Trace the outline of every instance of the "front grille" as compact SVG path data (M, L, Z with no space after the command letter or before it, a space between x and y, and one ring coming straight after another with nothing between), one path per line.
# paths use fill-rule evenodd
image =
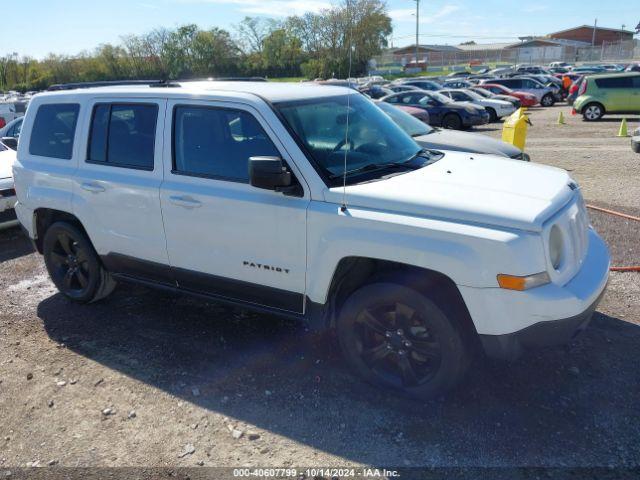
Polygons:
M13 197L16 196L16 192L15 189L11 188L12 189L8 189L0 190L0 197L5 197L5 198L9 197Z
M5 212L0 212L0 224L11 221L13 221L17 220L17 218L16 213L14 209L10 209L8 210L3 211Z

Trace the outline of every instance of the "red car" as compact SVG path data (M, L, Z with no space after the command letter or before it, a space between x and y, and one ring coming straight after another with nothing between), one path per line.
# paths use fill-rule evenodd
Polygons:
M425 110L409 106L401 105L394 105L394 106L408 113L419 120L428 125L430 121L429 113Z
M523 107L530 107L536 105L538 101L535 95L528 93L519 91L515 91L509 88L499 84L488 83L484 83L479 86L495 94L504 95L510 95L519 99Z

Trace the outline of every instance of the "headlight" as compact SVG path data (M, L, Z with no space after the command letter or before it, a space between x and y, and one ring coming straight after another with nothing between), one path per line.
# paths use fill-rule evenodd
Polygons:
M564 241L562 232L558 226L554 225L551 229L549 237L549 253L552 266L555 270L559 270L563 262L564 258Z

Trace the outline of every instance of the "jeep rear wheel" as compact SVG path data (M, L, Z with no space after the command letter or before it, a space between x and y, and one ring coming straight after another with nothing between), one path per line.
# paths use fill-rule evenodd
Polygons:
M43 251L45 263L50 277L60 292L69 298L80 303L87 303L105 297L112 292L115 287L115 282L102 266L98 257L89 240L83 232L75 226L65 222L57 222L49 227L45 234L43 242Z
M461 380L468 366L469 353L461 333L454 323L437 304L425 295L407 287L391 283L375 283L360 288L348 298L340 312L337 323L338 336L343 354L353 369L368 382L384 388L392 388L403 395L421 399L426 399L444 393Z
M583 118L587 121L596 121L602 118L604 114L604 109L600 104L594 103L589 103L583 110Z

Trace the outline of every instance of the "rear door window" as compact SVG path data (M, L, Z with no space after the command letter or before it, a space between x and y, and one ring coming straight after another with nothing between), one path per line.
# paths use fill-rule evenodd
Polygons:
M618 89L633 88L633 81L632 77L611 77L609 78L598 78L594 80L598 88L605 89Z
M30 154L40 156L63 159L71 159L78 116L80 107L79 104L45 104L38 108L32 129L29 150Z
M158 106L154 104L117 104L99 104L94 107L89 145L87 155L87 161L94 163L101 163L121 167L148 170L153 170L154 165L155 140L158 111Z

